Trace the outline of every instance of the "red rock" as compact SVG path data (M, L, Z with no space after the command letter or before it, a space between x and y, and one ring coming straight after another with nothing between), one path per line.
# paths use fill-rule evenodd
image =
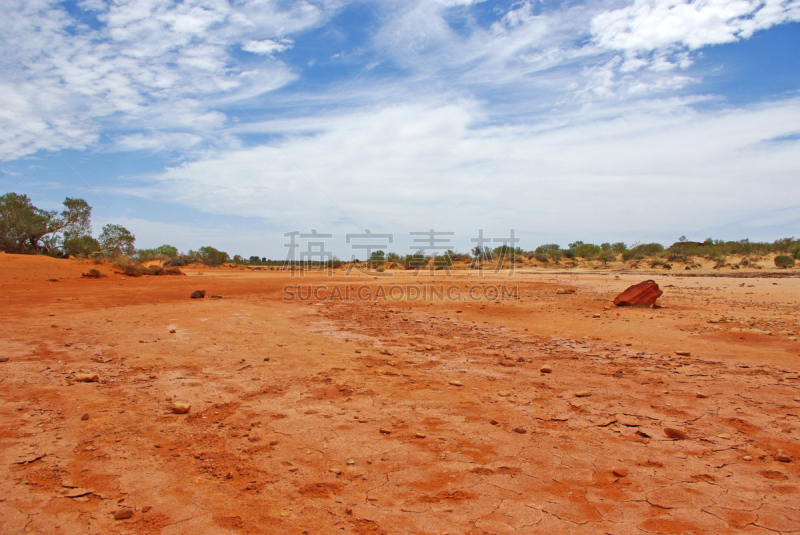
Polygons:
M524 434L528 431L525 428L521 427L515 427L513 431L520 434Z
M678 429L672 428L664 428L664 434L670 438L679 439L686 439L688 435L683 431Z
M198 290L193 292L192 291L191 298L194 299L201 299L205 297L205 290Z
M90 417L88 413L85 413L81 418L82 421L88 420Z
M649 280L632 286L628 288L616 297L613 302L617 306L642 306L647 307L652 306L655 302L664 292L659 289L658 285L655 281Z
M620 468L614 468L612 471L613 474L618 477L625 477L629 474L627 468L623 467L618 467Z
M114 520L121 520L128 519L132 517L134 512L133 509L127 508L117 510L114 514Z
M791 462L791 457L784 451L779 449L776 453L774 457L776 461L783 462Z

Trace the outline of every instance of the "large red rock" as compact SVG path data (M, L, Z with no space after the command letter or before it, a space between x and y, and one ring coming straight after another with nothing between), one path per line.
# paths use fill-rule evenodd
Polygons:
M663 293L656 282L652 280L648 280L629 287L615 298L613 302L617 306L642 306L647 307L652 306Z

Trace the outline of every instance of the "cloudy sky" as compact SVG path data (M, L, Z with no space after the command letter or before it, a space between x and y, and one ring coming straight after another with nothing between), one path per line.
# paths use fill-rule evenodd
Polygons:
M394 235L389 250L408 253L412 231L453 231L451 247L466 252L477 235L502 239L513 229L523 249L550 242L658 241L668 244L680 237L771 240L800 232L800 0L590 0L583 2L460 0L192 0L82 1L6 0L0 26L0 189L28 194L37 206L56 210L66 196L85 198L94 208L95 234L107 222L123 223L136 234L139 248L169 243L184 251L208 244L233 254L285 258L288 231L332 233L327 249L346 259L355 252L345 236L370 231Z

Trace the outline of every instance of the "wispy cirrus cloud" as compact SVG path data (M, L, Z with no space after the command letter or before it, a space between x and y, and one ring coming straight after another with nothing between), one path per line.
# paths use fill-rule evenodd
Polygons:
M0 44L4 52L1 62L0 159L13 159L44 149L84 149L97 143L103 133L123 128L134 132L119 136L121 150L129 147L129 137L142 135L168 142L161 149L183 149L190 134L200 143L226 119L219 109L221 102L235 102L278 89L297 78L297 73L273 55L291 46L290 35L319 25L337 9L336 2L302 3L287 6L277 1L244 2L233 4L222 0L174 2L169 0L125 1L115 3L79 2L71 15L60 2L46 0L16 1L4 7L5 14L0 23ZM232 56L232 49L246 47L263 56L252 62ZM177 145L171 144L165 133L176 133Z

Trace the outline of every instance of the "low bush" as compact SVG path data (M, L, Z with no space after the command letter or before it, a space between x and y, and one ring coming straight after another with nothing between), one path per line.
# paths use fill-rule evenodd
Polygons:
M97 278L108 277L95 268L91 268L87 273L82 273L82 276L86 278Z
M535 253L534 256L535 260L536 260L543 263L547 263L549 262L549 258L547 254L545 253Z
M122 272L126 275L133 277L138 277L144 275L146 271L149 275L149 270L141 267L134 264L129 264L122 266Z
M785 269L791 267L795 266L795 260L791 256L785 255L779 255L775 257L774 262L777 267Z

